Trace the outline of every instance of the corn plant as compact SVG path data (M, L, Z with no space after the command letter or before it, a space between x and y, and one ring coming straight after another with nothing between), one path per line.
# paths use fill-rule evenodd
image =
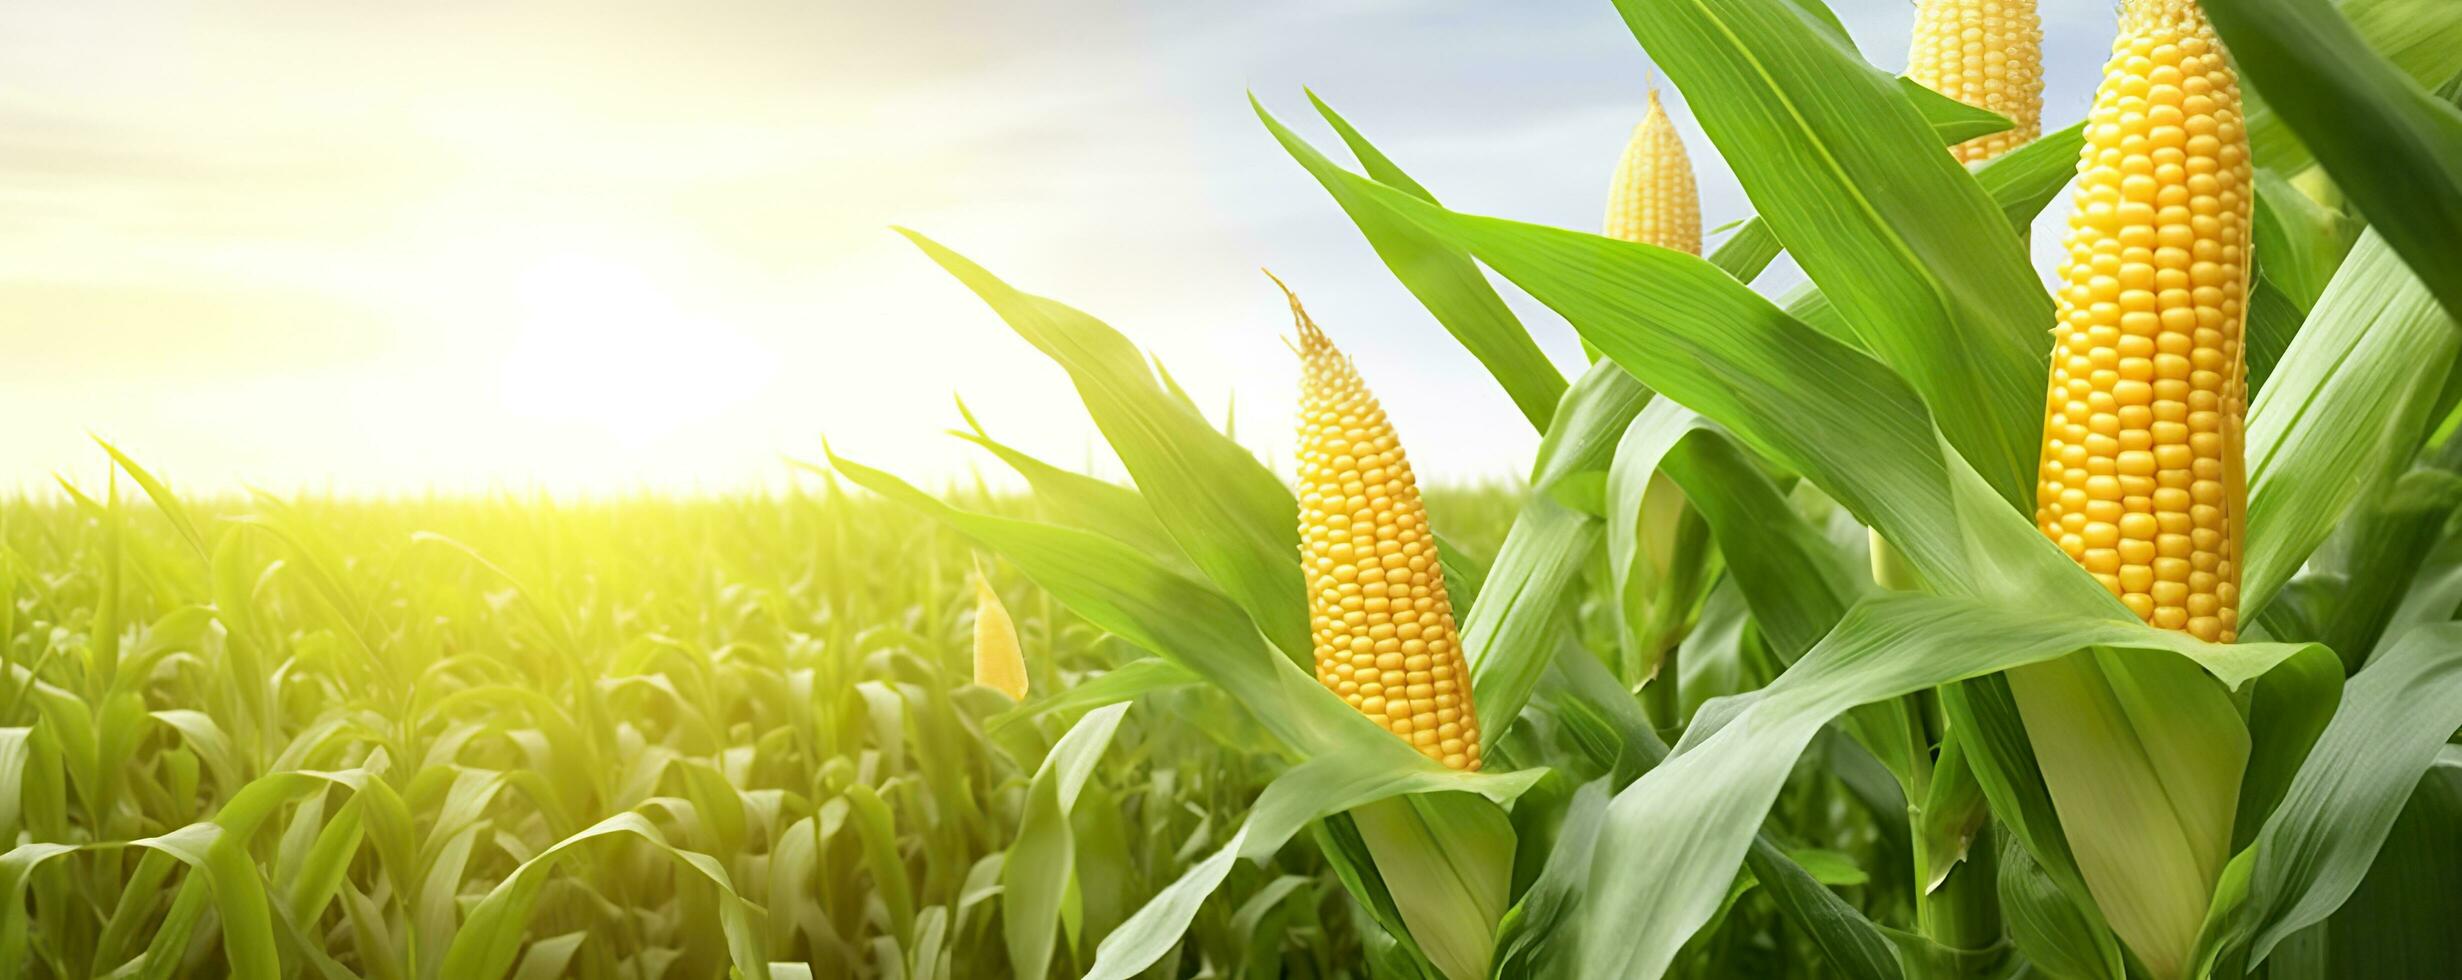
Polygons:
M2031 4L1926 4L1918 62L1910 80L1870 66L1819 2L1618 0L1627 23L1756 207L1707 258L1642 234L1617 201L1607 237L1451 211L1322 101L1311 100L1357 163L1335 161L1259 106L1268 131L1333 197L1386 264L1544 436L1525 500L1493 558L1451 546L1434 526L1474 701L1431 751L1419 708L1382 695L1407 677L1325 654L1351 636L1323 605L1388 522L1418 541L1411 517L1350 508L1399 462L1369 408L1334 409L1348 448L1369 439L1385 472L1327 496L1323 402L1303 401L1302 497L1221 433L1127 338L1076 309L1023 292L926 237L908 235L1064 370L1122 462L1163 535L1130 542L1093 519L1025 524L943 504L884 473L834 458L836 470L997 550L1066 606L1228 695L1266 726L1288 761L1237 834L1102 941L1090 976L1135 976L1164 955L1230 868L1274 853L1311 821L1350 898L1392 943L1380 971L1449 977L1765 974L1733 916L1748 894L1775 910L1834 972L1863 978L2031 971L2054 976L2431 975L2455 962L2453 857L2456 729L2462 726L2462 595L2454 591L2456 280L2462 120L2450 101L2462 7L2408 0L2132 0L2090 119L2039 135L2039 78ZM1548 362L1481 267L1552 309L1600 359L1569 382ZM2078 206L2052 293L2025 262L2024 228L2071 181ZM1748 286L1782 248L1812 282L1781 304ZM1037 487L1058 512L1088 514L1081 488ZM1838 868L1839 847L1896 863ZM1325 335L1301 319L1304 355Z

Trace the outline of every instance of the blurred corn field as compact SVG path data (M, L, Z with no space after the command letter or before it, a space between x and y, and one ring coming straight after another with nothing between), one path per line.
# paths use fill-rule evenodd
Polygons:
M823 976L958 977L1007 974L999 927L1000 857L1016 844L1043 760L1066 725L1048 703L1026 709L969 679L975 605L963 542L897 508L829 491L784 498L558 504L547 501L187 502L168 515L125 478L73 503L0 505L6 670L0 730L0 834L21 842L0 867L14 901L0 927L7 975L37 977L249 975L424 977L700 977L725 975L736 943ZM1270 772L1246 720L1218 697L1187 689L1149 694L1158 711L1122 720L1065 815L1078 845L1068 927L1088 944L1059 943L1054 962L1067 966L1239 819ZM1314 976L1356 974L1360 939L1321 861L1296 848L1281 862L1244 871L1193 928L1186 963ZM1039 690L1068 691L1133 661L1136 652L994 568ZM1494 519L1485 494L1469 494L1464 512Z

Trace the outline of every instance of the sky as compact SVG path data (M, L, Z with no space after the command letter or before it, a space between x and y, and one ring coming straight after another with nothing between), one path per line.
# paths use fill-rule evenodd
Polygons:
M1286 306L1259 266L1289 281L1383 399L1424 479L1513 479L1537 440L1500 391L1383 267L1336 206L1260 127L1248 93L1322 146L1334 145L1301 91L1310 86L1455 209L1590 230L1597 226L1609 173L1643 106L1650 63L1607 0L1505 4L1452 0L1262 0L1252 3L732 0L728 3L451 0L414 4L94 0L0 6L0 492L46 493L57 474L90 486L106 472L98 435L191 492L717 491L779 486L827 440L839 453L931 482L999 476L997 463L949 436L961 396L993 435L1064 465L1114 471L1062 374L890 228L917 228L1022 288L1092 312L1148 349L1264 457L1287 459L1295 372ZM2083 116L2113 28L2109 3L2046 3L2047 130ZM1834 6L1873 63L1901 68L1914 10L1910 0L1836 0ZM1745 217L1750 207L1672 90L1664 95L1700 173L1705 227ZM1579 345L1561 320L1501 285L1545 348L1571 371ZM1781 267L1762 280L1771 292L1801 278ZM2058 233L2035 234L2040 269Z

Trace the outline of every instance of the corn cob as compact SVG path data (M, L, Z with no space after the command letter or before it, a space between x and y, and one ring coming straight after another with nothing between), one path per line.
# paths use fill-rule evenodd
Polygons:
M1963 103L2004 115L2014 121L2011 130L1962 142L1950 150L1963 163L1983 162L2038 137L2042 102L2041 29L2036 0L1921 0L1909 55L1908 78Z
M1410 465L1383 410L1354 369L1285 287L1296 323L1303 369L1299 427L1301 558L1307 579L1317 677L1327 688L1431 759L1456 770L1477 771L1481 764L1480 733L1470 694L1470 681L1434 540Z
M1698 255L1702 252L1699 195L1687 152L1655 89L1648 90L1648 108L1623 153L1611 183L1603 232L1606 236ZM1629 675L1650 679L1654 711L1661 717L1673 717L1675 685L1657 681L1667 655L1689 627L1689 617L1670 611L1687 598L1680 587L1669 585L1680 578L1675 551L1687 509L1687 499L1665 474L1651 473L1639 520L1643 559L1628 587L1639 600L1639 632L1630 645L1634 662L1625 668ZM1597 356L1585 338L1584 350Z
M998 690L1015 700L1024 701L1029 683L1020 643L1013 620L977 562L974 572L978 603L975 631L974 683Z
M2242 431L2246 401L2242 327L2251 243L2250 165L2237 77L2195 0L2130 0L2090 117L2066 240L2036 512L2041 529L2149 624L2225 643L2234 639L2246 502Z
M1611 183L1604 225L1605 236L1700 255L1702 243L1699 197L1692 168L1680 138L1653 88L1649 93L1649 105L1621 157Z

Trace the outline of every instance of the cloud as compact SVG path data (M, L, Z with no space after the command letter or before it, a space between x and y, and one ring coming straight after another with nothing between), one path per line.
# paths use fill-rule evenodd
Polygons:
M50 378L81 393L38 406L0 390L30 449L0 460L0 482L38 480L96 424L156 451L159 466L281 486L377 486L409 478L449 487L656 478L715 487L777 480L779 453L810 453L815 432L925 476L963 473L977 458L938 437L957 387L1004 437L1065 462L1083 459L1094 435L1062 377L886 227L911 224L968 253L1017 284L1099 313L1163 359L1206 406L1238 405L1238 429L1264 452L1282 452L1290 383L1283 304L1255 267L1276 267L1362 363L1429 473L1441 479L1509 476L1525 467L1534 437L1486 375L1394 280L1331 201L1261 130L1245 101L1249 90L1312 137L1322 135L1299 91L1312 85L1454 207L1575 227L1595 227L1609 170L1641 111L1647 60L1609 4L1511 5L1364 0L1197 4L1088 0L1035 4L825 2L424 4L386 6L245 0L202 14L168 0L98 0L0 9L0 268L0 343L39 352ZM551 363L522 307L525 276L574 264L656 293L663 318L634 325L661 339L712 330L772 379L711 411L685 413L653 447L600 438L561 415L553 432L507 424L506 365ZM2051 4L2052 123L2081 115L2110 30L2108 14ZM1913 10L1904 0L1841 0L1837 7L1877 64L1897 65ZM1677 98L1670 100L1694 153L1712 225L1750 210ZM1540 341L1570 366L1579 354L1563 324L1515 296ZM300 415L296 399L373 398L367 410ZM656 359L631 357L617 374L656 385ZM505 444L552 437L564 448L544 455ZM585 345L588 323L551 336Z

